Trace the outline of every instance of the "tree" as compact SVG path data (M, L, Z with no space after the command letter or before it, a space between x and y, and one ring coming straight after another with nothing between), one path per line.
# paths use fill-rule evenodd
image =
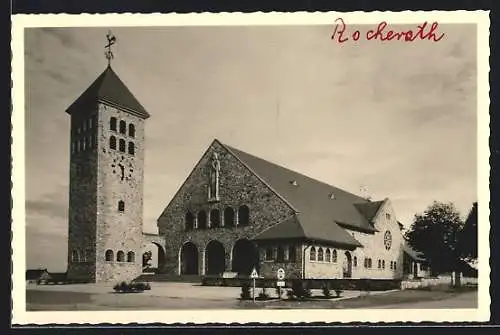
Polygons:
M460 256L467 259L477 259L478 247L478 241L477 218L477 202L475 202L468 216L462 229L459 234L458 245Z
M416 214L413 222L410 228L406 233L406 237L410 245L415 249L423 253L426 258L430 263L431 268L434 272L439 273L453 271L458 266L460 255L458 248L458 236L463 226L463 223L458 212L452 203L442 203L434 201L426 210L423 214Z

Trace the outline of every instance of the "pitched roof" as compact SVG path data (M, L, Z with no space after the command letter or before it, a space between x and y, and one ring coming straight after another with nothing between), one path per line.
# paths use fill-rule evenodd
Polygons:
M80 96L67 110L67 113L71 114L76 107L87 102L100 101L111 105L118 108L123 109L132 114L145 119L149 118L149 114L134 96L109 65L104 71Z
M277 236L289 234L286 229L290 229L295 235L299 233L298 224L303 229L303 237L310 238L327 239L333 242L350 244L357 246L361 245L349 234L339 226L366 232L372 232L376 231L370 221L380 206L382 202L371 202L361 197L280 166L221 143L224 147L232 153L296 210L298 214L295 219L282 222L274 228L264 232L258 238Z

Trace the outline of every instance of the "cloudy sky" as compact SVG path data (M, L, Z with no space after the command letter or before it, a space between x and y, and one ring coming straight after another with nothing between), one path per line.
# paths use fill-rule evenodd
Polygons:
M152 116L146 123L145 191L144 230L155 233L157 218L204 151L214 138L235 147L352 192L378 199L390 197L401 222L409 226L415 213L423 211L433 200L453 202L464 216L476 199L476 31L471 26L438 26L445 36L440 42L416 41L412 43L378 41L337 44L330 39L332 26L282 27L200 27L111 28L118 39L112 67ZM69 183L69 116L64 111L107 66L103 48L108 28L60 28L54 29L27 29L25 37L27 267L44 266L55 272L66 269L68 187Z

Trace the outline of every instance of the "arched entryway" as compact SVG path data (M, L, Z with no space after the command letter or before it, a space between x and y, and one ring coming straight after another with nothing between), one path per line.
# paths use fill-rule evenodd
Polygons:
M205 251L205 261L206 269L205 273L208 275L221 275L225 270L225 250L223 245L220 241L212 240L207 245Z
M159 244L155 242L151 242L146 245L143 250L142 257L142 272L161 272L164 266L165 262L165 249Z
M180 274L183 275L185 274L190 275L198 275L198 250L195 244L191 242L187 242L181 247L179 256L180 270Z
M346 251L344 255L343 264L343 277L346 278L351 278L352 276L352 258L350 252Z
M235 244L232 251L232 271L238 273L238 275L249 275L254 267L258 270L259 262L259 256L257 247L250 241L246 239L239 239Z

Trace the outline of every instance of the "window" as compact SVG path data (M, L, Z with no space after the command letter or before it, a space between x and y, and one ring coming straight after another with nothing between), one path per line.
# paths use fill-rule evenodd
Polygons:
M128 145L128 154L133 155L135 154L135 147L134 142L129 142Z
M135 253L133 251L129 251L127 254L127 262L135 262Z
M76 249L72 251L72 262L78 262L80 261L78 249L77 251Z
M332 261L331 260L331 253L330 249L326 249L326 257L325 261L328 262Z
M122 120L119 123L119 128L121 129L119 129L121 134L126 134L126 122Z
M83 123L82 127L82 131L85 132L87 129L87 122L86 119Z
M296 260L296 250L295 246L289 246L288 251L288 260L292 262L295 262Z
M356 267L357 267L357 258L358 257L354 256L353 261L353 266Z
M381 261L379 258L378 263L378 269L381 269Z
M194 218L191 212L188 211L186 214L185 221L185 230L188 231L192 230L194 227Z
M210 212L210 226L211 228L215 228L220 227L220 213L218 209L212 209Z
M120 139L119 142L119 151L121 152L125 152L125 148L126 144L124 139Z
M119 202L118 200L118 211L120 212L124 212L125 208L125 204L124 201L120 200Z
M129 124L129 136L131 137L135 137L135 126L133 124Z
M116 117L111 117L110 120L110 130L115 131L117 130L117 121Z
M337 262L337 251L334 249L332 253L332 262L335 263Z
M273 249L271 247L267 247L269 248L266 248L265 253L265 259L268 261L273 260Z
M428 269L427 265L425 264L420 264L420 267L421 271L427 271Z
M109 145L110 149L116 150L116 140L115 136L111 136L109 140Z
M390 264L390 268L392 271L393 267L393 261L391 261Z
M125 260L125 255L123 251L118 251L117 254L117 261L120 262L124 262Z
M385 260L382 260L382 269L385 269Z
M324 261L324 254L323 249L321 246L318 250L318 261L322 261L320 262Z
M315 247L311 247L310 252L310 261L316 261L316 251Z
M74 153L75 153L76 149L76 145L75 142L72 142L71 145L71 152Z
M82 151L85 151L86 149L86 138L85 136L81 139L82 145Z
M88 128L89 130L92 129L93 124L93 120L92 117L87 120L88 124Z
M239 207L238 212L238 224L243 226L247 226L249 223L249 210L248 206L244 205L243 205Z
M234 211L231 207L227 207L224 211L224 226L230 227L234 227Z
M368 258L365 257L364 260L364 267L367 268L368 268Z
M280 262L284 262L285 258L285 254L284 249L282 246L278 246L277 249L277 261Z
M368 268L372 268L372 259L370 258L368 258Z
M198 212L198 228L201 229L206 229L207 227L207 222L206 212L203 210L202 210Z
M87 262L87 252L88 251L84 250L81 252L81 256L80 261L83 262Z
M386 213L385 216L386 216L386 220L390 220L391 218L391 217L390 213Z
M396 262L395 260L393 266L394 270L396 270Z
M108 261L113 261L113 251L108 249L107 251L106 249L105 256L105 260Z

